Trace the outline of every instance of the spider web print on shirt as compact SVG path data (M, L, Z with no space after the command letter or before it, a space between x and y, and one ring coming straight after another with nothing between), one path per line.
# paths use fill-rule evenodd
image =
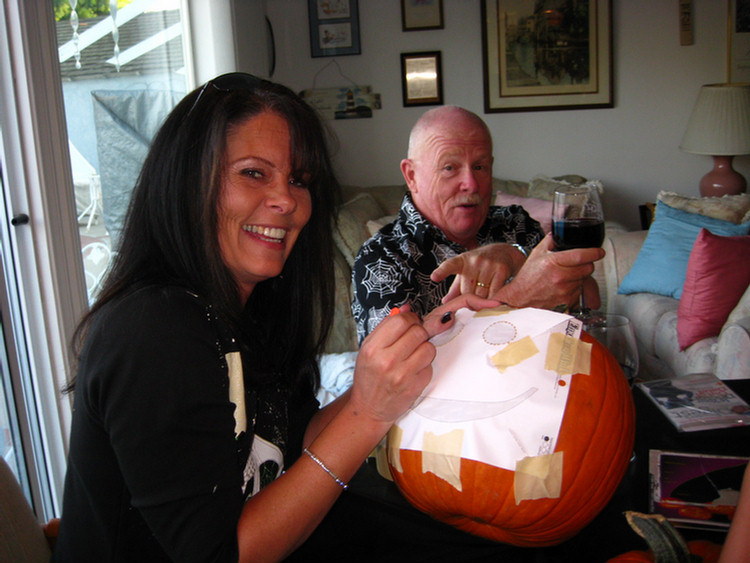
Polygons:
M386 261L382 259L379 259L374 262L365 266L366 273L362 281L362 283L369 293L377 293L381 298L387 295L394 293L394 285L398 278L398 269L395 264Z

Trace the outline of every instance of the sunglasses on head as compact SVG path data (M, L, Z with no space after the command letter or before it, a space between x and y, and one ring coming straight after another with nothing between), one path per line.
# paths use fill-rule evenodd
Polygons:
M241 72L233 72L218 76L208 81L204 84L188 112L188 116L197 105L207 88L210 86L221 92L228 92L241 90L254 91L266 81L250 74Z

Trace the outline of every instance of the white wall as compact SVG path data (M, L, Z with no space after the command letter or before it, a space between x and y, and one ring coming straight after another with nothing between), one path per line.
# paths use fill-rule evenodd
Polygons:
M344 74L358 84L371 86L382 95L383 109L375 111L372 119L330 121L341 145L335 156L341 182L365 185L400 183L399 161L404 156L409 129L427 107L403 108L401 95L400 56L402 52L441 50L445 103L459 105L483 115L493 134L495 146L495 176L526 181L537 174L576 173L601 180L605 186L605 210L609 218L639 229L638 204L654 200L660 189L698 196L698 181L711 167L711 157L682 153L678 147L700 85L726 81L727 0L694 0L694 46L679 46L678 5L677 0L613 0L615 108L606 109L484 114L480 0L444 0L445 29L441 30L402 32L399 0L359 0L362 55L334 57ZM266 0L266 11L275 32L277 64L273 78L297 90L313 87L347 86L351 83L332 65L321 71L332 59L310 57L307 0ZM735 168L750 178L750 156L735 158Z

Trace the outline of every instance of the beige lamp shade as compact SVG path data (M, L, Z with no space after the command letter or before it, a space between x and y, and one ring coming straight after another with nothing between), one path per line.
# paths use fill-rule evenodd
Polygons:
M711 84L702 86L700 91L680 147L685 152L708 155L737 155L750 154L750 84Z
M685 152L713 156L714 168L702 178L699 187L702 196L718 196L739 194L746 190L746 179L731 167L734 155L750 154L750 84L715 84L705 85L701 88L680 147Z

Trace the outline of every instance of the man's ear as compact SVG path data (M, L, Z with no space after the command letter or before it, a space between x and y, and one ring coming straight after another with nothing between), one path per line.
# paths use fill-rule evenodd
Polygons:
M414 165L412 160L408 158L401 160L400 166L402 174L410 191L414 192L415 185L416 183L414 179L415 174Z

